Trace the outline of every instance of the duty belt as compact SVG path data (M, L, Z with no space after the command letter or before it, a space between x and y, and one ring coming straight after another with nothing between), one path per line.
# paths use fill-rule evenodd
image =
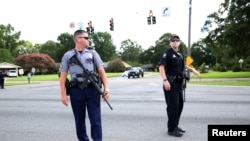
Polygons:
M174 81L178 82L182 82L183 81L183 77L181 76L167 76L169 82L174 82Z
M89 87L93 87L94 85L87 80L86 81L80 82L71 81L72 87L77 87L81 89L83 89Z

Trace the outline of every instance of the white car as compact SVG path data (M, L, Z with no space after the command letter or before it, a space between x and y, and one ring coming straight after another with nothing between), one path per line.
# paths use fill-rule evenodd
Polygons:
M9 70L7 73L8 76L11 77L18 77L18 73L17 70Z
M122 77L127 77L129 72L129 70L126 70L128 71L124 71L122 74Z

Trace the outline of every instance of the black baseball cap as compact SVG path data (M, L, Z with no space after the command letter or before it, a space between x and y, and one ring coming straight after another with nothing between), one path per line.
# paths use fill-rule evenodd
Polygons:
M175 39L180 40L180 37L178 35L174 34L172 36L171 34L170 41L171 41Z

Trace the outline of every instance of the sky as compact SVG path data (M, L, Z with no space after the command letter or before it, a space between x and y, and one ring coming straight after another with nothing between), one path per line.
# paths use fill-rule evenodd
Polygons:
M79 29L79 23L83 23L81 28L85 29L89 21L91 20L96 32L107 32L112 35L113 43L119 48L122 41L129 39L138 43L144 49L155 45L156 40L160 38L165 33L169 32L174 34L178 34L183 42L188 45L189 0L49 0L0 0L0 24L6 25L11 24L15 29L15 31L21 31L21 40L28 40L33 44L40 43L44 43L49 40L56 41L59 35L66 32L73 34L75 30ZM207 33L202 33L201 29L208 15L218 10L220 3L224 2L224 0L192 0L191 29L191 44L206 36ZM156 19L156 24L147 25L147 18L151 9ZM110 18L114 18L114 31L109 31L109 22ZM169 16L163 16L163 8L169 8ZM72 22L76 25L74 28L69 27Z

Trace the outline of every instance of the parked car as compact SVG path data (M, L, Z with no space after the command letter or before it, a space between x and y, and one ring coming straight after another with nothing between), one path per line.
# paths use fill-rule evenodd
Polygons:
M122 73L122 77L127 77L128 75L129 70L127 70Z
M10 77L18 77L18 73L17 70L10 70L7 72L7 76Z
M144 72L142 68L140 67L133 67L129 70L128 74L128 78L133 77L133 78L138 77L138 78L143 77L144 77Z

